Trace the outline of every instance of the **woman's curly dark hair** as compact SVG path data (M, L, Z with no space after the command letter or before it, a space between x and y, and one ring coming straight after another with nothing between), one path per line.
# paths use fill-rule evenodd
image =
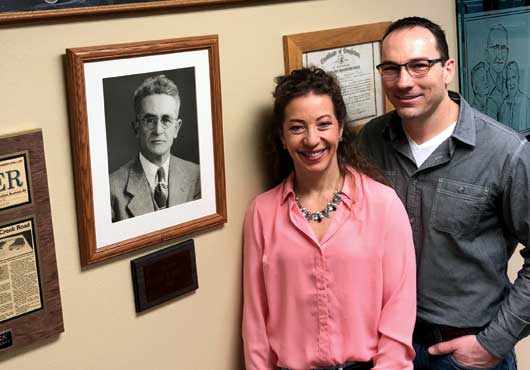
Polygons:
M268 137L268 146L269 152L267 156L270 160L270 171L273 178L273 183L277 184L287 177L294 169L293 161L288 152L284 149L281 139L286 107L293 99L312 93L318 95L326 95L330 97L334 108L334 113L341 128L343 128L342 141L338 144L337 155L339 168L342 174L348 165L379 181L383 180L379 173L360 153L355 141L355 134L352 130L345 126L347 114L345 105L338 82L332 75L319 68L311 67L294 70L289 74L280 76L275 79L277 85L273 93L274 101L272 123L269 128Z

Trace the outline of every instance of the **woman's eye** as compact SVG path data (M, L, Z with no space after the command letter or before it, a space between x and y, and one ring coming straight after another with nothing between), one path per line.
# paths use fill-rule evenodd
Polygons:
M297 125L295 126L290 126L289 129L290 132L299 132L303 131L304 127L305 126Z
M327 128L332 125L332 123L328 121L323 121L318 124L319 128Z

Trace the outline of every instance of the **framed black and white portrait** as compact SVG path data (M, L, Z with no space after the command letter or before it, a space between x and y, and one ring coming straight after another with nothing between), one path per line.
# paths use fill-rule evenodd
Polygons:
M82 266L122 253L226 222L226 214L219 73L217 36L200 37L67 49L67 65L74 167L77 191L78 221Z

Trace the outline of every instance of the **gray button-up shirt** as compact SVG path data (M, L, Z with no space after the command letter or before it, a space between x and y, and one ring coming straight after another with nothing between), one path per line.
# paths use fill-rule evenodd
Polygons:
M530 328L530 197L530 145L526 139L474 109L458 94L450 92L451 98L460 105L459 117L453 134L435 150L421 166L417 167L399 118L395 111L377 118L368 123L359 135L366 154L378 165L405 205L412 227L417 261L418 317L429 322L457 327L486 327L478 335L479 342L492 354L501 357L508 353L518 340L528 335ZM507 264L519 241L526 247L521 252L525 262L513 286L507 276Z

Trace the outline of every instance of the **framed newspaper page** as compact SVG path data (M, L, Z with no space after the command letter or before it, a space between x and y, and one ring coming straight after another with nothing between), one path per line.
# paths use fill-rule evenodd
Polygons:
M72 150L76 188L77 212L81 262L83 266L136 249L159 243L226 222L226 206L218 42L217 35L70 49L66 49Z
M217 6L223 5L263 1L265 0L15 0L7 1L0 1L0 24L5 23L36 21L47 19L52 19L86 15L103 14L112 14L148 11L181 8L186 8L194 6L198 7Z
M286 74L297 68L314 66L335 74L341 88L347 111L347 118L349 127L358 126L379 115L391 110L391 103L385 98L380 77L376 67L380 63L381 51L381 39L390 22L381 22L372 24L362 25L304 33L283 36L284 59Z
M0 137L0 351L13 349L31 344L37 341L64 332L53 235L42 134L40 130L33 131Z

